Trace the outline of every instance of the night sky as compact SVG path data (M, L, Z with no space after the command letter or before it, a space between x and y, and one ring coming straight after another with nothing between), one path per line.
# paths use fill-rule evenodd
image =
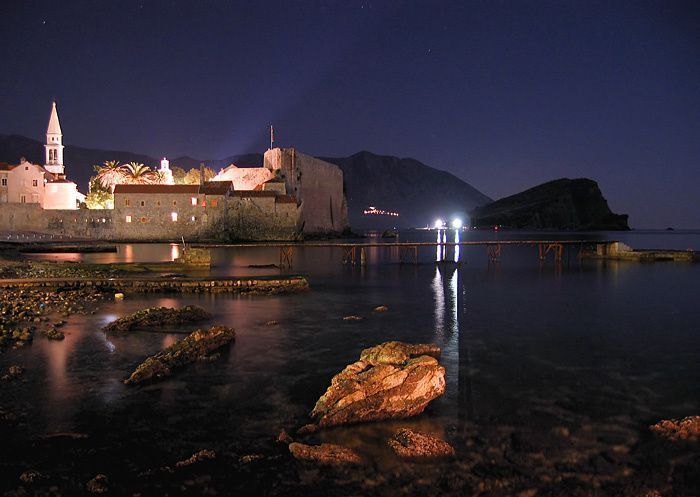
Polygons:
M57 99L65 143L94 148L115 149L172 157L186 155L206 159L266 149L270 122L275 126L277 143L314 155L343 156L362 150L417 159L434 167L450 171L495 199L557 177L589 177L598 181L613 210L629 214L633 228L700 227L700 2L546 1L440 2L339 2L118 1L59 1L2 0L0 7L0 134L19 134L43 140L52 98Z

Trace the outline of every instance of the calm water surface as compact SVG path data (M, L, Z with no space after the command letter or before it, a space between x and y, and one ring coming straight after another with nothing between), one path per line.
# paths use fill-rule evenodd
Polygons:
M361 349L389 340L436 343L443 348L442 363L446 366L447 394L433 402L423 416L400 423L448 438L460 449L460 433L468 426L555 426L588 423L620 423L642 432L658 419L700 414L700 334L698 330L700 265L674 263L580 262L573 248L559 269L550 260L540 265L534 247L505 248L500 264L489 265L484 247L460 249L422 249L419 265L399 265L396 252L369 248L367 267L343 267L341 249L300 249L295 252L294 272L308 275L312 290L298 295L242 297L225 295L127 296L127 300L106 302L92 315L71 317L65 327L66 340L54 343L39 337L26 349L0 354L0 369L16 363L27 369L20 382L0 387L2 408L19 410L27 421L26 440L63 432L85 433L99 442L102 460L90 463L93 471L121 475L181 459L204 447L241 455L265 451L281 429L293 430L309 421L307 415L335 373L358 358ZM121 382L147 356L173 343L192 328L152 330L107 337L99 328L114 319L147 306L180 306L190 304L202 306L214 315L212 322L237 328L236 344L216 363L193 365L166 380L143 387L127 388ZM380 466L392 464L381 441L397 424L381 423L321 432L319 439L347 444L376 457ZM215 274L279 274L277 269L248 267L278 262L276 248L238 249L214 249ZM61 254L54 257L98 262L171 260L179 250L176 245L121 245L117 254ZM700 233L603 233L638 248L700 248ZM9 478L24 465L42 466L41 459L27 447L23 462L5 460L3 476ZM515 234L465 233L461 239L513 238ZM401 241L436 238L436 232L402 234ZM351 314L363 316L362 322L345 322L341 317ZM388 313L372 312L377 305L388 305ZM598 239L602 234L585 234L584 239ZM543 234L519 234L523 237L542 238ZM572 234L547 235L569 239ZM274 319L278 326L264 324Z

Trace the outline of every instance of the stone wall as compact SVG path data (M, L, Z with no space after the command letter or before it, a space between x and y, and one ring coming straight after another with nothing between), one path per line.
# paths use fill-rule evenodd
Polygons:
M113 235L113 222L111 210L72 209L68 210L44 210L37 204L8 203L0 205L0 231L28 231L48 234L60 237L73 237L97 239L111 239Z
M296 238L298 219L298 209L294 201L289 202L289 197L277 195L273 192L235 192L232 196L192 194L178 194L158 195L133 193L115 196L114 223L114 240L179 240L183 237L186 241L201 240L231 241L240 240L290 240ZM124 205L127 197L130 205Z
M267 151L264 156L264 166L273 171L279 170L281 176L285 181L287 193L296 197L301 207L300 220L304 233L309 234L341 232L348 227L347 203L343 187L343 174L341 169L334 165L300 153L293 149L284 149L276 148Z

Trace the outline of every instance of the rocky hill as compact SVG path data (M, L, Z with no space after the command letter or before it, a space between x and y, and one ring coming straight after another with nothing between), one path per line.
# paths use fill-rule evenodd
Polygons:
M360 152L349 157L321 158L338 165L344 173L349 215L351 226L356 229L424 226L431 223L438 217L466 216L469 210L492 200L464 181L447 172L435 169L413 159L376 155L369 152ZM64 156L68 176L78 183L80 189L85 192L95 164L101 164L108 160L117 160L123 163L134 161L156 168L160 159L125 151L109 151L66 145ZM0 135L0 162L17 163L22 156L35 163L44 164L44 147L42 142L16 135ZM262 154L235 155L215 160L204 160L188 157L171 158L171 165L189 169L197 166L202 162L216 171L232 163L242 167L258 167L262 165ZM371 205L386 211L396 211L400 213L400 217L364 216L362 211Z
M596 182L589 179L570 179L564 178L548 182L473 210L471 214L471 224L480 227L488 227L496 225L511 228L570 230L628 230L628 215L616 214L611 211Z
M489 203L491 199L466 182L447 172L435 169L413 159L377 155L364 151L345 158L323 158L321 159L336 164L343 170L349 209L350 222L353 227L361 228L416 227L431 225L436 218L465 217L472 208ZM387 218L362 216L362 212L368 205L380 209L399 212L400 216L396 218Z

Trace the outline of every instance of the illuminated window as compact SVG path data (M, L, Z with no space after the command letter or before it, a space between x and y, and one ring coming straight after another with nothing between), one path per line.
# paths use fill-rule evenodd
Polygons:
M198 204L198 199L196 197L192 197L191 199L191 203L194 207L195 206Z
M127 223L131 223L132 221L132 216L128 215L126 217L126 221Z
M177 222L178 218L178 216L177 212L172 212L171 214L171 218L173 222Z
M146 223L146 217L141 217L140 222L142 223Z
M140 201L140 206L143 207L145 206L145 201L141 200L143 201Z
M33 187L37 187L38 185L38 180L34 179L36 180L32 180L32 185Z
M191 216L191 221L195 222L197 220L196 216Z
M211 202L211 206L213 207L217 207L218 203L218 199L213 199Z
M130 199L125 199L125 206L128 206L126 207L130 206Z

